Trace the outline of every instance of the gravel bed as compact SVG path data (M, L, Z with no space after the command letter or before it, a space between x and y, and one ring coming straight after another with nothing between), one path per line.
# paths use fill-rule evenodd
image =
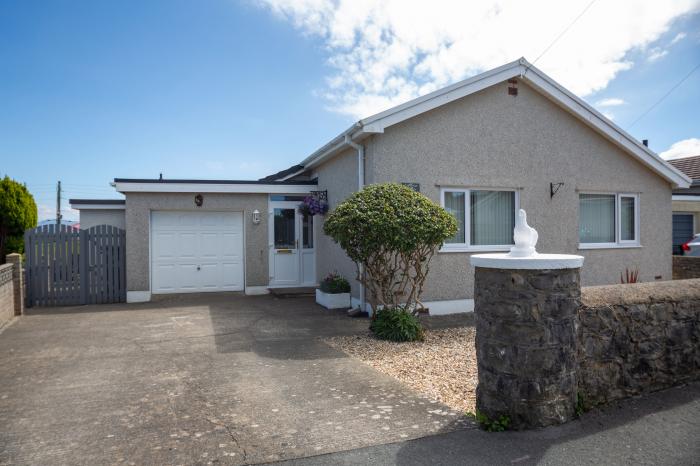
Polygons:
M426 330L424 342L396 343L380 340L370 334L327 338L322 341L332 346L384 373L394 377L430 398L438 400L450 407L463 412L474 412L477 380L477 366L474 342L475 332L473 327L461 327L441 330Z

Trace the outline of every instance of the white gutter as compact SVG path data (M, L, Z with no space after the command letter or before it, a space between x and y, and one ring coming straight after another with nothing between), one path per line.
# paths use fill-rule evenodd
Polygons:
M357 151L358 171L358 191L362 190L365 184L365 149L364 145L354 142L349 134L345 134L344 139L344 144L346 144ZM364 285L360 282L360 309L364 311L366 308L366 293ZM364 268L361 263L359 266L359 272L361 276L365 276Z
M118 192L143 192L176 193L180 192L191 193L249 193L282 194L306 194L315 189L315 185L309 184L254 184L238 183L234 184L202 183L176 183L121 182L117 181L114 186Z
M672 200L675 201L693 201L697 202L700 201L700 195L696 196L690 195L672 195Z

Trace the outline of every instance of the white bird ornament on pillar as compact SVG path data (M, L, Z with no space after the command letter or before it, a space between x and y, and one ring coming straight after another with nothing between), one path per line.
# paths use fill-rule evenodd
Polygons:
M517 216L514 231L514 240L515 246L511 247L510 252L508 255L512 257L526 257L533 256L537 254L535 247L538 240L538 234L536 230L528 225L525 210L520 209Z

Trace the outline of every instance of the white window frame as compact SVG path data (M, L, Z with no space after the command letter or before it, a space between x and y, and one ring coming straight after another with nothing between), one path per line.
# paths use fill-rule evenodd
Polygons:
M580 191L578 198L578 227L577 232L580 242L580 224L581 220L580 205L580 201L581 195L594 194L615 196L615 241L606 243L579 243L578 249L600 249L623 248L630 248L641 247L640 238L640 197L638 193L615 192L594 192ZM621 240L621 198L633 198L635 210L634 213L634 228L635 238L632 240Z
M486 191L513 192L515 196L514 216L520 208L520 193L519 189L513 188L491 188L475 187L471 188L453 187L446 186L440 188L440 204L444 209L445 205L445 192L451 192L464 193L465 211L465 243L449 243L445 242L439 252L443 253L448 252L473 252L496 251L509 251L514 244L500 245L471 245L471 230L470 191Z

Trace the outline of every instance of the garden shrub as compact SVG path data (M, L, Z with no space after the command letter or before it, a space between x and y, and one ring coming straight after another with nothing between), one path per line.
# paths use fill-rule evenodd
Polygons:
M320 286L321 291L331 294L349 293L351 289L349 282L345 278L340 275L336 273L329 273L322 281Z
M423 330L417 316L402 307L392 309L383 309L375 313L376 318L371 323L370 328L375 335L379 338L396 342L419 341L423 341Z
M392 309L400 307L415 314L423 307L420 299L429 269L429 263L436 250L457 231L457 220L440 206L422 194L398 183L370 185L352 195L331 212L324 225L324 232L342 247L357 267L357 280L366 287L368 300L373 309Z

